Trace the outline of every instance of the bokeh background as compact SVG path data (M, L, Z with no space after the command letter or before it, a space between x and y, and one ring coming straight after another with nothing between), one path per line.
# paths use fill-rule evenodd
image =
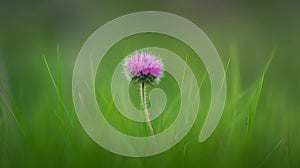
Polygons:
M300 135L299 131L300 111L300 75L299 71L300 55L300 3L292 0L256 1L224 1L220 0L194 1L167 0L163 1L103 1L55 0L51 1L41 0L22 1L10 0L0 0L0 106L0 167L169 167L300 167ZM227 72L228 92L226 107L221 121L213 135L203 144L198 143L197 138L209 107L210 89L209 79L205 75L205 68L201 62L193 64L193 52L186 46L175 39L154 34L138 35L123 40L107 54L117 55L119 60L135 50L148 45L166 47L184 57L189 56L188 63L199 73L198 82L204 81L200 91L201 97L200 113L192 130L181 142L166 152L155 156L144 158L130 158L116 155L100 147L87 136L77 118L73 107L71 90L72 82L72 71L78 52L85 41L95 30L108 21L125 14L146 10L152 10L170 12L186 18L198 25L208 36L214 44L221 56ZM97 83L98 102L108 106L103 107L107 111L111 110L116 114L107 92L103 92L101 81L106 78L109 83L109 76L97 75ZM121 123L117 114L111 116L111 123L121 131L144 137L148 133L135 131L135 127L139 127L136 123L132 123L125 129ZM117 62L107 60L107 69L99 69L99 73L107 74ZM174 81L167 75L161 87L167 87L168 83ZM134 92L138 89L133 86L131 98L138 106ZM173 83L174 89L170 89L170 97L175 96L178 91ZM176 114L171 114L165 127L169 126ZM168 99L170 104L178 99ZM55 89L51 76L55 82Z

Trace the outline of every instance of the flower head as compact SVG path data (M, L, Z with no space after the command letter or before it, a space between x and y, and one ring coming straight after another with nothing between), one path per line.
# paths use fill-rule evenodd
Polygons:
M157 57L146 52L140 52L142 53L137 53L126 58L124 63L125 71L127 75L131 80L132 83L139 83L144 82L152 85L154 84L158 84L159 81L163 73L163 65L160 59L157 58Z

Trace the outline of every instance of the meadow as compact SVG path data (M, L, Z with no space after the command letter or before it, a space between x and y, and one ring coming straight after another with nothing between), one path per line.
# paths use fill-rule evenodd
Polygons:
M133 122L121 115L114 104L110 90L112 74L117 64L130 53L144 47L161 47L172 51L185 60L196 76L201 97L199 111L196 121L191 130L184 139L167 151L157 155L143 158L134 158L117 155L104 149L92 140L83 129L76 115L73 103L72 90L72 76L75 60L81 46L94 30L106 22L116 17L129 12L143 5L131 6L126 4L130 11L124 11L121 3L115 9L111 3L106 7L115 10L102 12L108 15L97 22L96 14L85 9L77 10L77 14L86 19L69 23L80 26L67 31L70 25L64 23L67 19L62 17L61 29L54 26L61 23L44 13L52 14L52 10L43 13L44 20L30 12L28 7L15 15L19 17L24 13L29 23L24 23L12 16L11 22L5 20L7 26L1 27L0 62L0 167L147 167L300 167L300 136L298 127L300 118L299 91L300 77L299 73L300 51L298 44L300 39L297 7L290 9L290 4L279 8L285 11L292 10L283 17L274 17L278 7L276 3L267 11L262 10L260 5L240 6L246 11L240 15L237 8L231 17L225 18L230 23L223 23L222 12L214 15L207 10L197 15L195 9L190 6L182 7L181 12L172 8L170 4L163 5L156 10L168 9L169 11L189 18L206 32L220 54L226 72L227 88L226 106L220 122L211 137L203 143L198 143L198 137L210 105L211 92L209 77L205 66L190 47L177 39L162 34L148 33L133 35L118 42L107 52L97 71L95 92L97 97L98 104L109 123L121 132L134 136L150 136L146 123ZM173 77L166 72L158 87L165 91L167 98L167 104L162 114L152 122L156 134L171 126L177 115L181 99L178 85ZM130 98L136 108L140 108L139 85L130 85ZM153 6L140 8L149 11ZM212 14L209 18L204 17L205 14ZM89 26L82 26L80 21ZM47 27L48 23L55 27ZM149 91L155 87L150 86ZM186 12L191 8L191 13ZM11 8L16 10L20 7Z

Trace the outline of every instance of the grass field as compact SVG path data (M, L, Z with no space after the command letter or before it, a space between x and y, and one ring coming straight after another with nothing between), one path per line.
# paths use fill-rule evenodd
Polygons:
M291 17L290 24L297 26L288 31L291 26L268 29L272 24L281 21L280 19L265 25L242 28L237 27L229 31L227 26L223 32L209 20L197 21L193 15L192 19L201 25L217 48L226 71L227 85L227 94L226 105L220 123L210 138L203 143L198 143L198 137L210 105L210 82L205 66L192 49L181 41L165 35L151 33L139 34L123 39L113 46L106 54L98 69L96 80L96 93L99 106L109 123L124 134L135 136L150 136L146 123L141 123L130 121L120 114L114 104L110 90L112 74L117 64L121 61L130 53L141 48L150 47L161 47L172 51L184 59L195 75L200 89L200 109L194 126L183 140L166 152L153 156L142 158L133 158L116 155L102 148L87 135L80 124L74 108L72 94L72 73L77 54L82 44L98 25L87 28L86 34L79 36L78 41L64 40L57 45L52 42L51 34L46 32L38 32L29 40L32 44L13 42L17 37L11 41L0 41L8 45L0 45L0 55L0 74L0 167L142 167L283 167L300 167L300 136L298 127L300 119L299 91L300 77L298 70L300 59L298 26ZM165 91L167 98L167 104L162 115L152 122L156 134L169 127L176 118L181 99L178 85L173 77L166 72L158 87ZM130 99L136 107L140 108L139 85L130 85ZM259 17L255 25L260 25ZM43 44L51 44L45 48ZM38 43L47 40L51 42ZM154 88L149 86L148 91ZM44 39L39 39L40 34ZM245 22L241 21L238 25Z

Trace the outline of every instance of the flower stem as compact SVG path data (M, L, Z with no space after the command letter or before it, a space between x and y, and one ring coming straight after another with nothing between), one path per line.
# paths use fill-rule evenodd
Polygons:
M149 114L147 109L146 102L146 86L145 82L142 82L141 85L141 99L144 113L148 127L153 138L155 141L155 136L153 128L151 122Z

